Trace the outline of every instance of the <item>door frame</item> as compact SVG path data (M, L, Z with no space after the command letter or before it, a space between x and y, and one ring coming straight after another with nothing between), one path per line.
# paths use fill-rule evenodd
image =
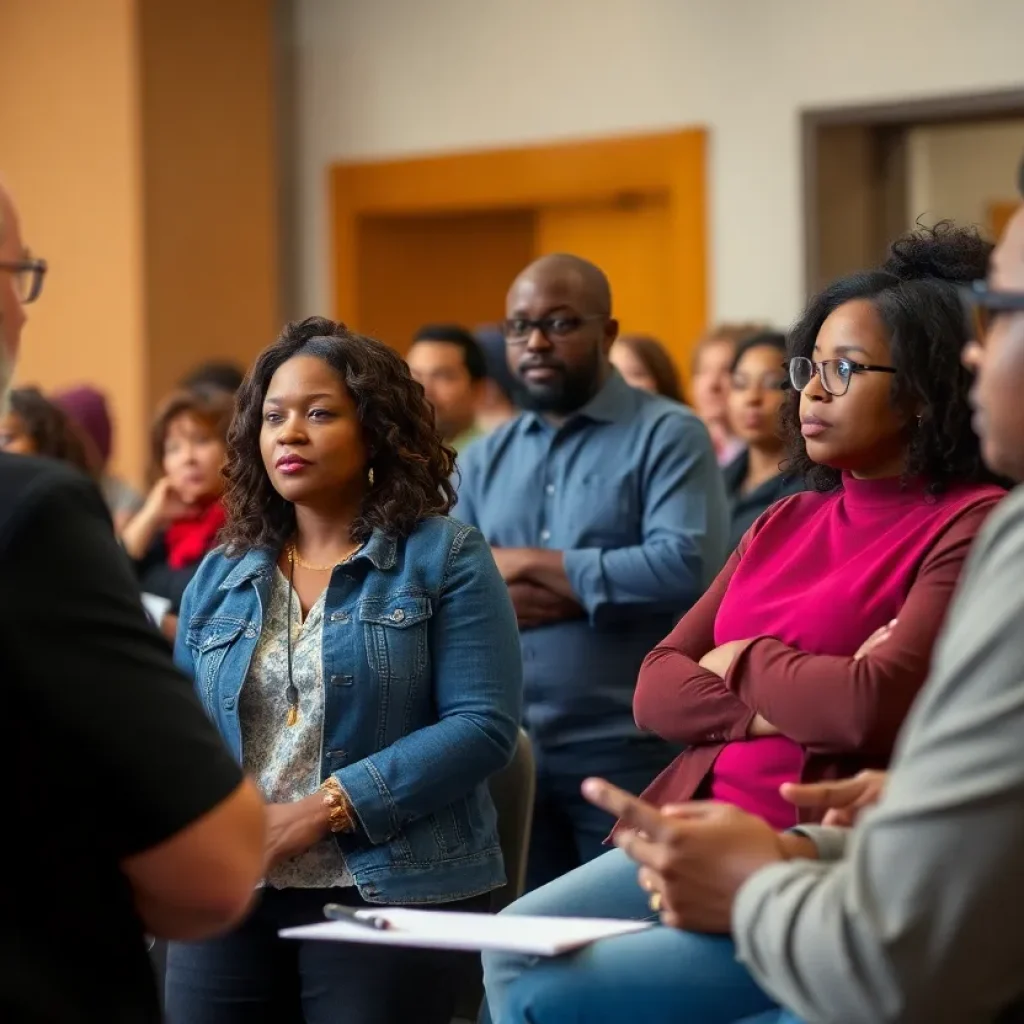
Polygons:
M697 337L707 324L707 276L706 130L693 128L670 132L594 139L383 161L334 163L329 169L335 314L353 326L359 326L358 280L360 219L368 216L445 214L501 209L535 209L561 203L627 201L646 195L668 196L676 287L673 297L674 322L680 347Z
M840 125L870 127L911 127L938 123L977 122L1024 117L1024 88L957 94L882 103L806 109L801 113L804 244L804 270L805 292L810 296L817 276L820 230L818 199L818 145L820 129Z

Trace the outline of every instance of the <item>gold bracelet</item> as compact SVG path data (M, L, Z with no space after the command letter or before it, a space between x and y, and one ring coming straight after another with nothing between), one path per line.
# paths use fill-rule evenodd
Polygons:
M323 794L322 800L323 806L327 809L328 827L331 833L347 833L355 831L355 822L351 802L338 781L331 775L322 784L320 789Z

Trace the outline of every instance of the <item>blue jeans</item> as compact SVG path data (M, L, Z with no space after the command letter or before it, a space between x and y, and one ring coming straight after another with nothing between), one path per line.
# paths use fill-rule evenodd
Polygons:
M678 749L656 738L630 736L615 739L599 740L548 747L535 741L537 790L527 868L526 891L533 891L609 851L605 843L613 824L611 817L582 797L580 790L582 780L596 774L631 793L641 793L678 753Z
M627 1021L632 1024L734 1024L755 1017L749 1024L794 1024L758 986L736 958L733 942L729 937L700 935L657 925L652 930L599 942L571 955L548 959L485 952L483 959L487 999L494 1024L596 1024ZM515 902L505 913L535 915L601 917L632 920L652 920L646 896L637 883L637 866L616 849Z
M474 984L480 965L473 954L318 941L285 940L277 936L278 929L323 920L322 908L327 901L365 907L354 888L264 890L247 920L225 936L201 942L168 945L165 1005L168 1024L399 1024L408 1020L424 1024L449 1024L459 991ZM490 901L488 895L442 906L454 910L484 910Z

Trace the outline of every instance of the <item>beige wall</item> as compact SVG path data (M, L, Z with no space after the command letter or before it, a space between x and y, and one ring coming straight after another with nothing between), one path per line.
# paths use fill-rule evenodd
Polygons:
M346 0L292 0L296 19L290 57L297 76L297 190L300 207L302 290L296 309L306 312L329 310L325 169L333 160L392 156L703 124L711 131L711 211L712 308L719 317L790 320L803 301L803 269L799 112L802 108L1021 86L1024 45L1024 4L1017 0L860 0L565 0Z
M1017 167L1024 153L1024 119L973 125L953 125L921 128L910 131L908 141L908 206L912 221L921 216L927 224L946 217L962 223L972 223L987 231L989 203L1017 200Z
M118 426L116 468L138 482L144 477L152 405L192 363L220 355L248 361L278 330L277 202L273 110L272 0L4 0L0 6L0 170L16 195L28 244L51 263L43 298L32 308L17 379L49 390L81 382L96 384L110 395Z
M143 419L144 350L141 344L143 316L141 281L141 186L137 121L136 44L133 0L35 0L4 3L0 10L0 167L16 197L27 245L50 262L50 270L40 302L30 308L17 380L53 388L91 380L108 390L121 431L118 467L136 477L142 468L142 447L133 435Z

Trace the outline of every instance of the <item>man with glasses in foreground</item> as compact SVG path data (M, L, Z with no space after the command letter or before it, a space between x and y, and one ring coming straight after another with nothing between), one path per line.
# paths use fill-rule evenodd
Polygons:
M591 263L566 254L539 259L520 274L509 291L504 329L509 366L522 385L524 413L469 448L462 459L456 517L478 527L490 543L513 599L521 630L525 680L525 723L538 755L538 791L528 871L528 889L536 887L601 854L608 820L581 798L582 778L599 771L626 788L644 788L672 759L673 749L655 736L641 733L633 721L632 696L642 659L703 592L724 562L728 514L722 481L707 430L689 408L629 387L609 364L608 352L618 333L606 276Z
M789 1010L772 1010L743 1024L794 1024L797 1020L854 1024L1009 1024L1024 1021L1024 765L1024 487L1018 486L995 511L977 540L936 652L929 678L905 725L883 789L872 776L848 785L793 786L787 796L809 806L844 806L854 828L808 827L780 835L752 816L727 805L691 803L659 811L600 779L587 780L586 796L628 825L615 840L640 866L639 883L655 895L664 924L698 933L736 955L762 990ZM963 359L978 374L972 395L985 460L993 470L1024 482L1024 207L1014 217L993 256L988 281L969 292L980 328ZM731 1024L734 1015L693 1016L688 1005L667 1006L648 978L617 977L618 997L639 1008L662 1007L660 1020ZM528 1018L534 1024L571 1019L581 1024L604 1020L593 992L589 1011L561 1002L553 989L550 1004L540 992ZM705 979L723 994L748 983L732 966L725 977ZM797 383L814 370L796 366ZM828 384L841 389L842 373ZM858 819L856 811L876 800Z
M227 927L245 912L263 868L263 801L223 745L159 635L148 624L133 575L116 542L101 496L87 479L54 462L0 453L0 676L7 726L0 750L0 774L10 782L5 803L6 840L0 847L0 950L0 1019L6 1022L35 1021L156 1023L162 1017L142 934L193 940ZM0 405L10 382L29 303L39 297L47 264L26 255L12 201L0 185Z

